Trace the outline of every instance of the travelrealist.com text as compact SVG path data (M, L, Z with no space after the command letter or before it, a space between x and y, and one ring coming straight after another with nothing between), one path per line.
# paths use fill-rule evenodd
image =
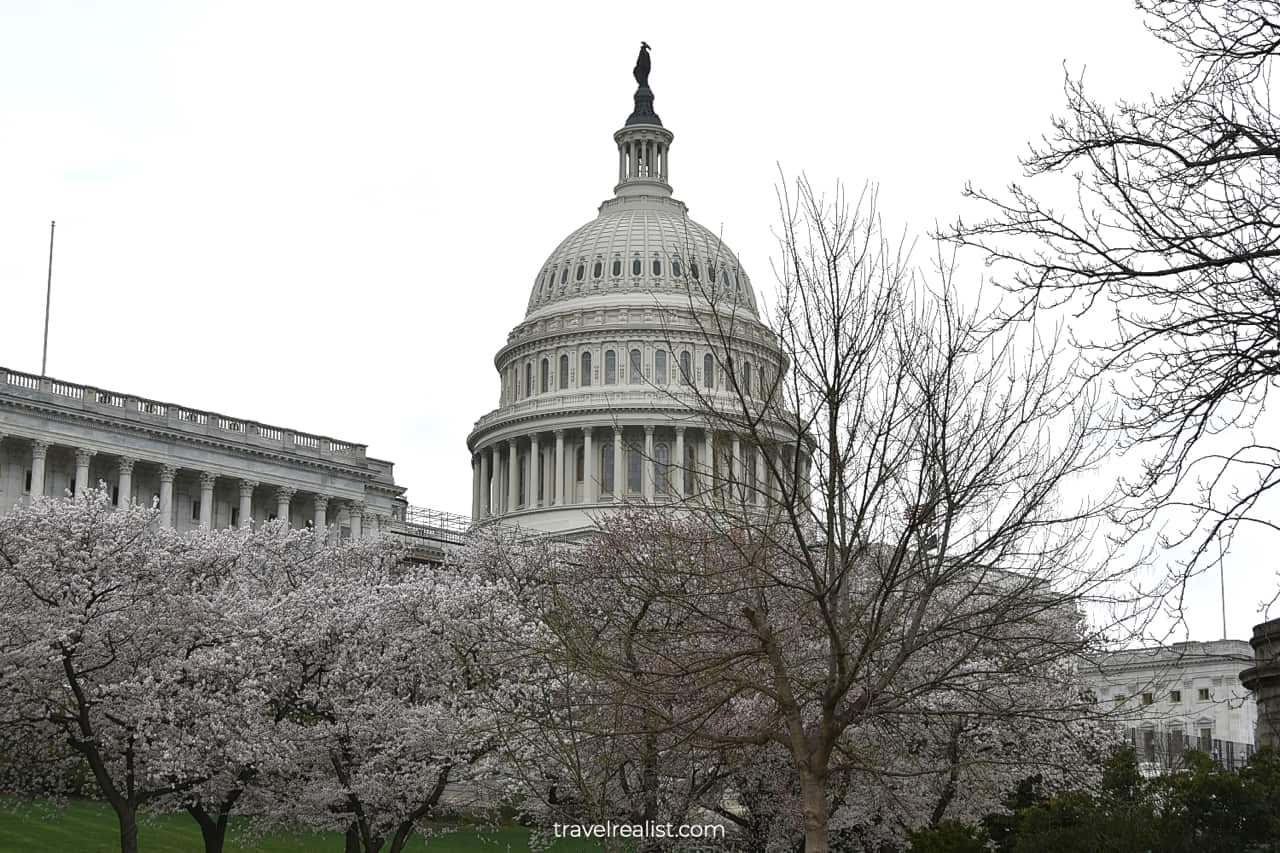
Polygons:
M609 821L598 824L553 824L554 838L581 838L688 839L724 839L725 826L716 824L676 824L647 821L640 823L616 823Z

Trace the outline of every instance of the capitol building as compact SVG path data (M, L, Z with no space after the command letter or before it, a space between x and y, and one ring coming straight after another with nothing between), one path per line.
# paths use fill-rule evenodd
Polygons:
M158 505L161 524L177 530L248 525L277 518L343 538L437 526L451 542L475 525L499 524L574 536L591 528L601 513L630 502L669 504L734 500L765 507L781 491L781 481L804 482L809 460L775 404L777 382L787 368L774 335L762 321L750 277L716 235L691 219L671 188L673 134L655 113L646 46L635 69L637 85L631 114L613 136L619 162L612 196L600 204L595 218L568 234L535 273L525 316L495 357L499 405L479 418L467 439L472 465L472 505L469 519L412 508L393 476L394 463L368 455L365 444L118 391L0 367L0 512L41 495L77 494L102 482L116 501Z

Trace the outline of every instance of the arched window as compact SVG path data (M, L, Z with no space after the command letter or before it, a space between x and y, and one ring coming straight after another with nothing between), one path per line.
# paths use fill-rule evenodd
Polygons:
M691 261L690 267L691 271L692 278L696 281L700 279L699 273L699 269L696 261Z
M653 276L657 277L661 275L661 261L655 258L652 262L652 272Z
M750 395L751 391L751 364L748 362L744 362L743 369L743 380L741 388L742 392L747 395Z
M670 456L668 447L665 443L656 445L654 455L655 455L656 481L655 487L658 494L667 494L670 490Z
M632 349L630 352L630 360L628 368L630 384L639 384L643 381L642 362L642 354L640 349Z
M580 262L577 267L575 275L575 281L582 281L585 276L585 264Z
M611 385L617 383L617 361L616 352L611 349L605 352L605 371L604 384Z
M611 272L612 276L617 277L621 276L622 270L621 260L616 258L612 261L612 268Z
M680 360L681 382L686 385L692 385L692 376L691 355L689 351L685 350L680 354Z
M677 259L673 259L671 263L672 273L673 277L679 279L682 275L680 261Z
M716 270L714 265L708 265L708 281L714 285L716 278Z
M560 278L560 282L563 286L567 282L569 271L567 264L563 269Z
M579 383L580 387L587 387L591 385L591 352L583 352L581 356Z
M527 397L532 395L533 391L533 366L532 362L527 362L525 368L525 396Z
M603 266L601 262L597 260L594 264L593 269L592 275L594 279L598 279L601 277L603 270Z
M637 493L642 491L642 456L639 447L631 446L626 449L627 463L627 491Z
M694 445L688 441L685 446L685 455L683 477L684 495L692 495L695 490L695 482L696 454Z
M601 445L601 454L600 465L602 485L602 491L607 493L614 494L615 475L614 470L614 456L611 442L606 442Z
M558 387L563 390L568 388L569 378L569 358L567 354L562 354L559 359L559 368Z
M582 483L584 479L584 448L582 444L576 446L575 459L575 479L577 483Z
M642 273L642 261L638 258L634 258L632 266L632 276L640 276Z
M540 393L547 393L550 389L550 364L548 358L542 358L540 366Z
M730 284L727 270L722 270L721 280L726 290L728 289Z
M704 355L703 364L703 383L706 388L714 388L714 360L712 354L708 353Z
M654 357L654 378L655 384L662 385L667 384L667 353L663 350L656 350Z

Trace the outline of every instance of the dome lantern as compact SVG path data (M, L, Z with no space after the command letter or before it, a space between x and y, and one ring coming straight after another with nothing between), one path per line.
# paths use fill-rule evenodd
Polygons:
M649 45L642 41L640 53L633 71L637 84L634 100L634 109L623 127L614 134L619 154L618 182L613 191L619 197L641 195L669 197L673 194L668 181L669 149L674 135L663 127L661 120L653 109L654 95L648 84L650 68Z

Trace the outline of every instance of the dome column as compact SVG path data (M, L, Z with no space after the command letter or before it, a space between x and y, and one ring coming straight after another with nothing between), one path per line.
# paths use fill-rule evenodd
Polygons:
M715 485L715 447L712 427L709 423L703 430L703 459L699 476L700 482L700 493L703 497L704 502L709 501Z
M729 480L740 493L732 496L736 502L742 494L746 484L740 438L735 432L732 437Z
M530 434L529 474L527 481L526 507L537 507L540 502L540 493L543 493L542 470L539 434L535 432Z
M473 524L479 520L480 516L479 505L480 507L480 465L478 453L473 453L471 462L473 475L473 489L472 498L471 517Z
M507 478L507 501L505 512L510 513L515 512L518 505L518 467L517 440L513 438L508 441Z
M674 465L669 466L674 472L674 480L671 486L672 494L678 499L684 499L685 441L685 428L678 425L675 429Z
M615 425L613 432L613 459L614 469L613 498L615 502L621 502L625 499L627 479L624 467L624 428L620 425Z
M565 501L564 488L565 484L564 465L564 437L565 431L561 429L554 430L555 440L554 460L552 466L554 502L555 506L563 506Z
M768 493L768 485L766 476L765 455L765 447L761 445L754 448L755 476L755 493L754 502L764 507Z
M654 435L655 427L647 424L644 428L645 437L643 467L643 498L646 503L653 503L655 498L655 486L656 482L655 469Z
M479 459L480 465L479 493L478 497L479 503L479 518L486 518L491 515L492 483L490 476L490 458L493 450L487 446L480 449Z
M589 504L596 503L598 499L597 483L595 474L593 436L594 428L586 426L583 430L584 484L584 495L583 502Z

